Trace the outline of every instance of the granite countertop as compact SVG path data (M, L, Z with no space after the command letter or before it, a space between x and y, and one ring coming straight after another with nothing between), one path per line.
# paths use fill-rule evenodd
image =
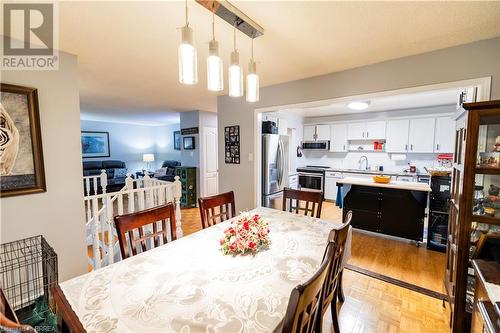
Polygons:
M354 185L367 186L385 188L401 189L406 190L416 191L431 192L431 187L426 183L413 182L397 181L392 181L388 184L376 183L371 179L351 177L347 177L342 179L337 180L337 183L347 184Z

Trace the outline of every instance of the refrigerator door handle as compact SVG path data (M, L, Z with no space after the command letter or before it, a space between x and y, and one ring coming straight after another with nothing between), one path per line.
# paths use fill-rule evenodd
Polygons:
M280 188L282 187L283 183L284 174L285 162L285 157L283 143L280 139L279 143L280 142L279 146L280 148L280 156L281 160L280 165Z
M281 141L278 141L278 146L276 158L277 169L278 185L280 188L281 186L281 181L282 183L281 176L281 167L282 169L281 160Z

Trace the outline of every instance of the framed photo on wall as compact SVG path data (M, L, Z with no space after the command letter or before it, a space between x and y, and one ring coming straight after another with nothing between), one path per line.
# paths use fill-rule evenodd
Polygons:
M86 131L81 131L81 136L82 158L105 157L110 157L109 134L108 132Z
M195 137L193 136L186 136L188 137L183 137L183 149L186 150L195 150Z
M181 132L179 131L175 131L173 132L174 138L174 150L181 150Z
M225 137L225 164L240 164L240 128L238 124L234 126L229 126L225 127L224 135Z
M46 187L40 125L37 89L34 88L1 83L0 117L0 197L4 197L45 192Z

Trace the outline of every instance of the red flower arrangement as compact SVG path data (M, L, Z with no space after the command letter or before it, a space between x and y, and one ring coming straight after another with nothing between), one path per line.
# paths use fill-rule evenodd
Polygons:
M246 213L231 222L231 224L224 232L224 237L220 240L221 250L224 255L231 254L235 255L249 252L256 253L261 247L268 246L272 243L269 238L269 228L267 223L257 214L251 215Z

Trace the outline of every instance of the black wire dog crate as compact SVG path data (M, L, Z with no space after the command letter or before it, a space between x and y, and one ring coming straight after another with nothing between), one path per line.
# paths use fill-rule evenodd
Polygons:
M56 310L55 302L52 296L52 289L58 282L58 266L57 255L53 249L47 242L44 237L40 235L0 245L0 283L6 297L21 323L33 326L40 332L55 332L57 321L55 316Z

